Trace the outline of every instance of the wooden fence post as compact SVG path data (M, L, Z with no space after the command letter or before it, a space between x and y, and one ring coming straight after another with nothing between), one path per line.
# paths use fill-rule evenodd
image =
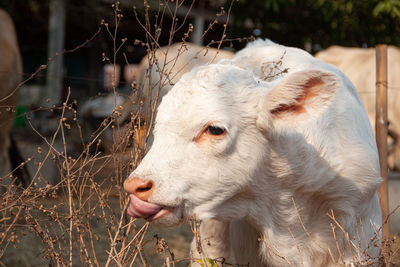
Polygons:
M383 223L382 228L382 245L381 252L386 259L389 251L388 242L390 238L389 220L388 191L388 176L387 153L387 137L388 133L387 106L387 89L388 85L387 78L387 45L377 45L376 48L376 126L376 139L378 147L380 164L383 181L380 186L379 192Z

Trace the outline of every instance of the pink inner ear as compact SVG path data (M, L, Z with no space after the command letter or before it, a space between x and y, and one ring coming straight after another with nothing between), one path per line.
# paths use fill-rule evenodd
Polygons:
M270 112L274 115L278 115L286 113L299 114L306 112L305 105L308 100L318 95L319 91L322 90L324 83L322 79L318 77L314 77L307 80L306 84L300 85L302 88L302 93L290 104L282 104L277 107Z

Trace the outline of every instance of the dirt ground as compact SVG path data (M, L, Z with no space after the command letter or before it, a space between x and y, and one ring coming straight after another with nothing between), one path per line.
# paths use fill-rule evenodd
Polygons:
M178 227L172 228L162 228L150 226L143 242L144 243L142 254L147 266L162 266L164 261L163 255L157 253L157 247L155 235L165 239L171 252L174 253L176 260L184 260L175 264L175 266L188 266L189 248L193 235L190 229L189 225L185 224ZM22 226L18 230L20 238L17 246L10 245L6 250L4 255L0 257L0 261L6 266L24 266L28 267L33 266L49 266L49 260L45 258L46 248L36 234L30 232ZM107 236L107 229L104 223L95 219L91 220L91 226L94 234L99 237L95 244L98 262L100 266L104 266L107 260L111 242ZM109 201L116 209L119 209L119 200L115 198ZM144 220L137 220L135 223L139 230L144 224ZM133 266L145 266L142 260L138 258ZM78 255L74 259L74 266L81 266ZM58 200L48 200L48 204L53 206ZM73 251L78 254L80 251Z
M142 243L143 249L132 266L162 266L164 259L164 253L157 253L157 239L163 238L177 261L174 266L188 266L189 250L190 243L193 237L189 224L184 224L174 228L159 228L150 224ZM14 227L13 236L15 236L15 242L0 246L0 266L53 266L51 259L46 258L47 246L43 243L43 239L39 238L36 232L33 232L22 216ZM97 160L90 169L95 174L93 178L102 190L103 197L109 208L104 209L106 218L120 218L122 212L119 195L114 185L115 167L112 160L106 164L104 160ZM107 221L98 217L93 216L87 220L95 237L94 244L94 249L99 266L105 266L108 258L111 243L108 231L115 231L117 225L111 225L112 219ZM46 153L46 144L38 138L28 138L17 138L17 143L25 159L31 157L32 161L27 165L32 176L37 169L38 162L42 161ZM42 212L35 208L30 213L38 220L42 227L54 232L53 238L63 239L64 248L68 248L68 238L66 229L58 225ZM50 207L55 207L60 214L68 214L68 200L62 188L56 198L44 197L36 201L37 206ZM49 159L39 173L51 183L59 183L60 165ZM73 259L73 266L82 266L80 246L74 244ZM90 198L86 194L83 198L92 203L86 203L84 207L96 207L98 201L97 196ZM134 221L135 231L139 231L146 222L141 219ZM43 182L38 182L37 187L45 186ZM117 155L113 157L127 158L123 155ZM56 144L58 148L62 151L62 145ZM98 214L102 211L97 207L98 211L93 213ZM110 266L118 266L113 261ZM69 254L65 251L64 259ZM75 231L76 238L75 242L79 242ZM171 258L169 251L167 255ZM66 226L68 223L63 222ZM84 241L89 244L88 240Z

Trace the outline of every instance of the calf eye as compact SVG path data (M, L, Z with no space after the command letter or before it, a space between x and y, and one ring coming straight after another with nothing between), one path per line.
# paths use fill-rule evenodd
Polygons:
M225 129L217 126L212 125L208 126L208 127L206 131L207 133L212 135L217 136L221 135L225 133Z

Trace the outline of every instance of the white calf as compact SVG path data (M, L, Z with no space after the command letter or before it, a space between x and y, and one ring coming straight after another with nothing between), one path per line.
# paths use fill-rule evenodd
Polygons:
M365 111L355 90L344 74L334 67L317 60L303 50L278 45L268 41L256 41L230 59L211 65L199 67L184 75L181 79L163 99L159 107L154 132L154 143L141 163L125 182L124 188L130 195L129 215L138 218L145 218L161 225L174 225L191 215L206 221L200 230L201 238L208 237L208 243L203 245L205 256L211 258L224 257L238 264L248 264L252 266L333 266L346 262L365 263L378 255L379 249L371 245L378 237L381 219L377 189L380 182L378 155L372 130Z

